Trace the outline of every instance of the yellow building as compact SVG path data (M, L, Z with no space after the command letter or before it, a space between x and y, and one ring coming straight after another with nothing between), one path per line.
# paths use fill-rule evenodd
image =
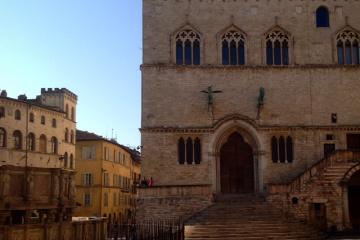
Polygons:
M55 227L60 222L66 222L67 226L62 228L61 233L64 238L58 235L60 229L50 227L45 231L47 235L46 239L50 239L49 235L54 236L58 239L68 239L72 234L71 219L75 203L75 182L74 178L75 158L75 143L77 95L64 88L41 88L41 94L34 99L27 98L25 94L14 98L8 97L7 92L3 89L0 94L0 227L10 228L16 225L17 231L9 231L7 236L2 235L6 230L0 230L0 239L23 239L22 234L27 235L28 239L37 239L37 235L43 235L44 230L42 227L44 222ZM32 230L25 234L21 229L30 229L30 224Z
M75 212L75 216L98 216L107 217L109 223L115 223L121 218L123 219L128 217L135 211L136 193L136 185L140 178L140 164L138 152L129 148L119 144L115 141L106 139L102 137L92 133L77 130L76 159L77 163L76 168L76 185L77 189L76 200L81 205Z

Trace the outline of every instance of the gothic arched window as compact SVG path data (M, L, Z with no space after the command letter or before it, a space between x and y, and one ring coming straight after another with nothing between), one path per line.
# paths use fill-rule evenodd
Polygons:
M200 140L199 138L195 138L194 143L194 160L195 164L200 164L201 160L201 145Z
M35 151L35 137L34 133L29 133L28 136L27 141L28 141L27 145L28 143L28 150L33 151Z
M354 65L360 64L359 48L360 40L360 35L356 32L349 29L346 29L337 34L336 38L337 48L338 64L345 64L349 65L352 64L356 64Z
M56 154L58 153L58 141L56 137L52 137L51 140L51 153Z
M185 29L176 34L175 40L176 48L176 64L181 65L199 65L200 63L200 35L194 31L189 29Z
M272 162L277 163L292 163L293 161L293 141L290 135L286 137L281 136L278 138L274 136L271 139Z
M276 29L267 34L266 39L266 64L269 65L289 65L289 45L290 37L283 31L279 29Z
M276 137L274 135L271 140L271 147L272 157L272 161L275 163L277 163L279 158L278 155L279 157L278 150L278 141Z
M193 162L193 142L191 138L188 138L186 141L186 160L187 164L192 164Z
M20 110L17 109L15 112L15 120L21 120L21 114Z
M13 133L13 139L14 145L14 149L20 149L18 150L22 149L22 134L19 130L15 130Z
M7 141L7 137L6 132L4 128L0 128L0 147L6 147L7 143L6 145Z
M183 138L180 138L178 141L178 160L179 164L184 164L185 162L185 142Z
M316 27L329 27L329 12L327 8L323 6L317 8L316 13Z
M47 139L45 135L43 134L42 134L39 139L39 151L42 153L47 153Z
M237 31L233 30L227 32L223 35L221 39L222 43L222 64L225 65L244 65L245 63L245 38L243 34Z
M289 163L293 162L293 142L291 137L289 135L286 140L286 161Z
M282 135L279 139L279 159L281 163L284 163L286 158L285 153L285 140L283 136Z
M189 137L185 140L181 137L178 141L178 158L179 164L184 164L185 162L188 164L200 164L201 162L201 142L199 138L197 136L194 141L193 139Z

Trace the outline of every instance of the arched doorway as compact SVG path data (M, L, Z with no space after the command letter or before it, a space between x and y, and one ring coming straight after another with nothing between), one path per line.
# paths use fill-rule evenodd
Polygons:
M356 171L351 177L348 183L348 193L349 209L349 213L350 221L352 225L353 229L359 231L360 229L360 178L360 171Z
M254 192L254 170L253 151L251 146L247 143L244 140L240 133L234 131L228 138L226 143L221 147L220 152L220 176L221 192L225 194L248 193Z

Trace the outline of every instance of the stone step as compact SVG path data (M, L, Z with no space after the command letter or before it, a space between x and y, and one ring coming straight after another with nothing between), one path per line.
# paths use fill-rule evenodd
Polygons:
M185 226L185 240L214 239L230 240L257 239L305 239L309 240L316 239L323 239L322 235L316 230L293 219L285 219L281 213L266 202L263 198L252 195L238 196L230 195L232 196L218 196L215 204L206 209L202 212L192 217Z

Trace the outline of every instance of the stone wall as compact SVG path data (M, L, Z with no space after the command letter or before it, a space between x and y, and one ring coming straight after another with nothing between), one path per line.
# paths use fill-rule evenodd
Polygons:
M359 30L360 17L357 13L360 9L360 4L357 0L341 1L293 1L285 0L281 1L271 0L248 1L244 0L228 0L224 1L216 0L159 0L149 1L143 0L143 48L145 64L162 63L175 63L175 58L171 38L184 25L189 24L200 33L202 43L201 64L221 64L219 36L224 30L234 24L246 34L246 63L252 65L261 65L265 63L264 37L266 32L277 24L291 34L293 47L290 51L291 58L290 63L297 64L330 64L336 62L334 34L347 24ZM324 6L330 10L330 28L317 28L315 24L315 11L320 6Z
M352 228L349 217L348 198L347 182L353 174L360 169L360 160L359 153L347 151L338 151L314 165L302 174L295 178L287 184L273 185L271 184L268 186L267 199L272 205L290 216L317 226L313 218L313 209L311 208L313 204L323 204L325 209L326 226L324 230L346 230Z
M206 185L195 185L193 186L168 186L144 188L139 189L139 196L137 204L137 209L136 216L137 220L155 219L165 219L180 218L184 220L196 213L211 205L212 201L212 195L210 187Z

